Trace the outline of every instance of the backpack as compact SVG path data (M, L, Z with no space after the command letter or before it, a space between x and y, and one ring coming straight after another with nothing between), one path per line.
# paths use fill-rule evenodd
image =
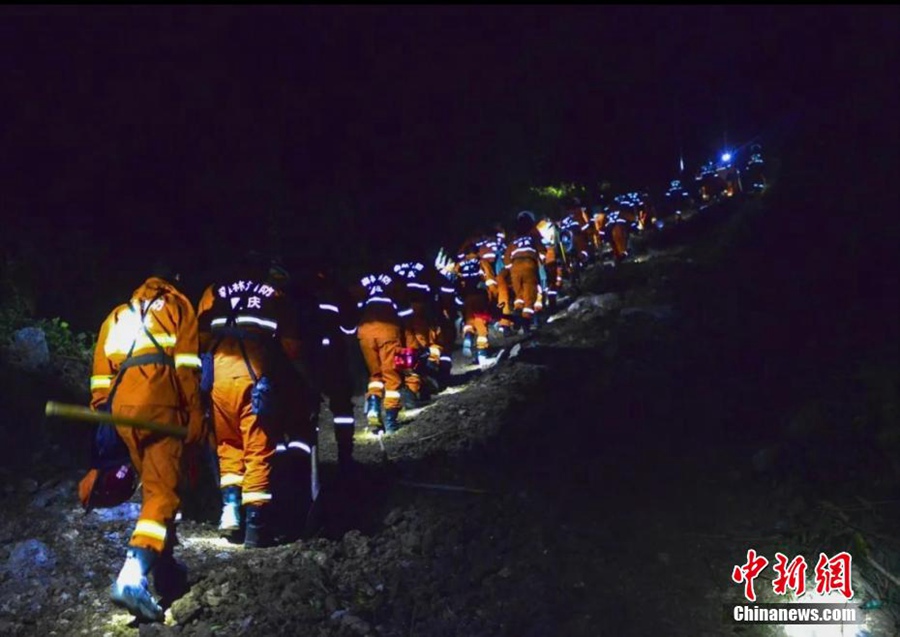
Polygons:
M258 415L269 415L275 412L277 407L271 381L267 375L257 376L248 357L244 340L250 335L238 326L238 313L245 309L246 296L242 295L239 301L233 303L224 325L213 328L218 334L217 339L209 350L201 355L201 381L200 386L201 394L207 397L211 394L214 381L214 356L216 350L224 338L231 337L237 340L245 364L253 384L251 392L251 405L252 413Z

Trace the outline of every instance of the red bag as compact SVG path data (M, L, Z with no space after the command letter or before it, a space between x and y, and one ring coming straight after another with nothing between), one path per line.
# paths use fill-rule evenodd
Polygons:
M394 359L395 368L398 370L412 370L416 365L416 350L413 348L401 348L396 352Z

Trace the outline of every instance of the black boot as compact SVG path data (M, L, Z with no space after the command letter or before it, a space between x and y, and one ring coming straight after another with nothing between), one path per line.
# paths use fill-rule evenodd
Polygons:
M248 505L245 509L246 520L245 529L245 536L243 544L245 548L263 548L272 545L272 532L271 525L269 521L269 507L266 505Z
M420 392L416 392L407 387L402 387L400 391L401 395L401 399L405 408L410 409L416 409L424 405L424 401Z
M449 386L450 382L452 379L452 361L448 360L442 360L439 369L438 375L437 377L439 386L443 389Z
M179 561L171 554L163 554L160 558L153 571L153 586L159 598L160 607L167 608L176 600L183 596L188 590L188 571L186 565Z
M148 576L156 564L158 553L152 549L132 547L128 549L125 562L118 576L111 589L110 596L113 603L118 606L126 609L137 618L147 621L163 621L165 612L149 590Z
M174 547L178 545L178 539L177 530L174 522L170 522L167 527L166 543L162 552L159 556L152 572L153 587L159 599L159 604L164 609L170 607L173 602L185 594L188 589L187 577L188 571L186 565L174 558Z
M394 408L390 409L386 409L384 423L385 433L390 434L396 432L399 428L398 416L400 409L398 408Z

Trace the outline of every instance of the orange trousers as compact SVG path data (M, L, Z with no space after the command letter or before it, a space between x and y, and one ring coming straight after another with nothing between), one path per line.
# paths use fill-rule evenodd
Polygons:
M544 265L547 277L547 289L542 292L545 297L545 304L551 308L555 308L558 296L562 283L562 274L559 261L547 261Z
M510 326L514 323L511 319L513 311L513 305L511 301L510 286L506 270L504 269L499 272L496 276L496 285L488 287L490 302L500 308L501 317L498 321L498 325L503 326Z
M426 310L413 304L414 313L404 324L406 346L417 349L423 349L428 351L428 359L438 367L443 350L441 343L440 327L431 321ZM408 370L404 377L405 386L411 391L417 394L422 391L423 379L416 371Z
M478 291L466 295L463 299L463 335L475 334L476 349L484 350L489 348L488 327L488 321L484 318L490 314L490 303L487 292Z
M514 308L521 311L524 318L531 318L535 312L535 303L538 298L539 276L539 264L531 258L519 258L513 260L510 270L511 279L514 296Z
M404 337L400 326L393 323L374 321L360 324L357 333L361 351L369 373L369 380L366 397L373 395L383 399L384 409L399 409L401 405L400 388L402 384L402 378L395 366L394 358L397 350L403 347Z
M276 440L273 434L274 419L270 416L259 415L252 413L251 395L253 382L249 375L229 378L216 378L211 392L212 404L212 418L217 441L217 449L220 467L220 487L240 486L242 491L242 503L248 505L263 505L272 500L271 481L272 461L275 455Z
M608 231L610 238L610 243L613 249L614 258L618 260L625 258L627 255L627 250L629 231L626 225L621 223L615 223Z
M117 432L128 448L131 460L141 480L142 500L141 512L130 540L131 547L149 549L162 553L168 544L174 545L174 520L181 503L178 492L183 444L182 440L148 431L117 425ZM187 420L185 413L174 407L153 405L132 406L128 405L120 406L114 405L114 414L124 417L133 418L169 425L186 426Z

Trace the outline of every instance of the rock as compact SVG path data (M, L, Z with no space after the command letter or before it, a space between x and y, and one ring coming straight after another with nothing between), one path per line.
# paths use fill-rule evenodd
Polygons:
M221 604L224 598L216 589L209 589L204 596L204 600L210 607L214 609Z
M11 346L12 353L19 358L20 362L25 368L34 370L39 369L49 364L50 360L49 348L44 331L36 327L27 327L18 330L14 333Z
M612 293L605 293L603 294L582 296L571 303L562 314L567 315L580 314L597 311L607 313L615 310L621 307L621 299L618 294Z
M13 547L6 564L6 569L15 577L22 580L42 575L51 572L56 565L56 558L53 552L43 543L35 539L30 539L18 543Z
M412 532L402 534L401 538L401 542L404 548L409 551L416 551L421 546L422 538L418 533Z
M345 534L342 541L344 553L350 557L362 557L368 554L370 550L368 539L362 535L358 530L351 530Z
M173 628L164 624L154 623L146 623L144 624L140 624L138 632L139 637L168 637L177 634Z
M75 498L77 492L77 488L74 481L67 480L58 484L54 482L48 486L42 486L31 501L30 506L37 508L47 508L49 505L62 503Z
M371 627L367 622L356 616L350 614L346 614L341 619L341 624L360 635L364 635L370 632Z
M205 622L197 622L193 627L193 637L213 637L215 633L213 631L211 627Z
M171 607L173 616L178 624L186 624L190 622L199 615L202 609L199 603L190 592L174 602Z
M402 519L403 515L403 510L399 508L393 508L388 514L385 518L384 521L385 526L393 526Z

